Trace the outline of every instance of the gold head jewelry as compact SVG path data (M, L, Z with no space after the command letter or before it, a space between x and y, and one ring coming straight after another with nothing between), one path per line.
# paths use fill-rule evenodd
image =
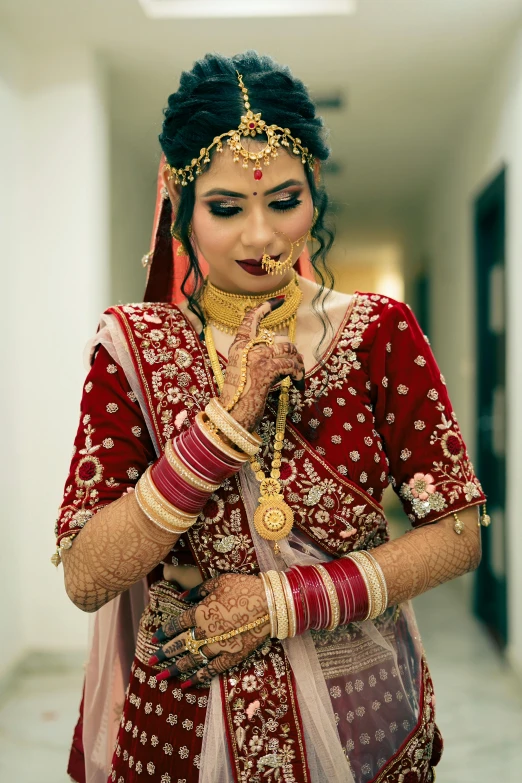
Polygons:
M285 286L269 294L253 295L232 294L221 290L214 286L207 278L201 296L201 303L207 323L228 334L235 334L242 322L247 312L255 308L267 300L267 296L274 297L285 296L285 301L281 306L267 315L262 321L260 327L264 330L276 332L288 326L290 322L295 316L302 298L302 293L298 284L297 276L295 274L291 281Z
M175 184L185 186L194 181L195 176L201 175L204 166L210 163L210 152L215 148L219 154L223 152L223 143L225 139L233 154L234 162L242 162L243 168L247 169L251 162L253 166L254 178L259 181L262 177L262 168L261 164L270 165L270 160L278 157L280 147L292 148L293 153L300 156L303 165L307 164L312 171L314 164L314 157L298 138L293 136L290 130L273 124L269 125L261 118L261 113L254 113L251 109L250 99L241 74L236 71L246 113L241 116L241 121L238 128L230 130L215 137L209 146L200 150L200 154L197 158L193 158L190 164L178 169L167 163L165 167L169 180L174 180ZM243 145L242 138L255 138L260 135L266 136L266 144L259 152L248 151Z

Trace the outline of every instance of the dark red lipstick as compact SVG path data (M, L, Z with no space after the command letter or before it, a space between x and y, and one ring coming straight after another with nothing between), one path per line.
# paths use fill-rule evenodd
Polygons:
M262 276L268 274L266 270L262 266L262 258L258 259L248 259L236 260L236 263L245 271L252 275L257 276ZM276 261L280 259L280 254L276 256L270 256L271 259Z

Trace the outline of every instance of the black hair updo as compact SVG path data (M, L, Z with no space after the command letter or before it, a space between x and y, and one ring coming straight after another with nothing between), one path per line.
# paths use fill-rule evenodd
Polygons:
M267 123L290 129L293 136L298 138L314 157L321 161L328 159L329 149L325 142L323 121L316 113L316 109L303 82L292 75L288 67L279 65L271 57L249 51L230 57L218 54L208 54L196 62L191 70L182 73L178 90L169 96L159 141L168 163L179 170L199 155L201 149L208 146L214 137L238 126L244 113L244 105L236 71L240 72L249 94L252 111L260 112ZM181 196L174 229L188 251L189 266L182 284L182 291L188 301L189 309L197 315L204 325L204 317L198 304L198 296L203 280L197 257L189 240L189 229L195 201L195 182L190 182L181 189ZM326 264L326 256L333 241L333 232L323 224L329 200L324 188L317 185L309 166L304 166L317 218L311 233L318 246L310 258L321 285L316 300L320 298L325 285L333 287L333 276Z

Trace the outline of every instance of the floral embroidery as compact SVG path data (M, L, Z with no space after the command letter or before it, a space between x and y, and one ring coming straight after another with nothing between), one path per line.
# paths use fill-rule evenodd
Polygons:
M397 386L397 391L400 395L404 395L408 394L408 390L409 391L408 387L402 384L401 384Z
M108 413L116 413L119 409L117 404L113 402L107 404L106 409Z
M444 455L455 463L459 462L464 453L464 446L458 434L452 430L448 430L441 438L441 445Z

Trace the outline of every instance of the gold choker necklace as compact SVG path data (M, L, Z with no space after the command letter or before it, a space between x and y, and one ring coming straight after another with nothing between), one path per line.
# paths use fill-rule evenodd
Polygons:
M262 328L275 332L288 326L295 317L302 298L302 293L298 284L297 275L294 275L293 279L285 286L269 294L251 295L232 294L219 289L207 279L203 288L201 299L201 303L207 323L228 334L235 334L243 320L247 312L273 297L285 296L285 301L278 309L268 314L261 323Z

